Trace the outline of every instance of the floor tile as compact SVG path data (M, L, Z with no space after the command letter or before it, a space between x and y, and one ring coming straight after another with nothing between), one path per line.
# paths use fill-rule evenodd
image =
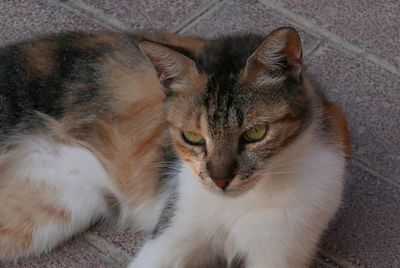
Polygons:
M229 34L236 34L252 32L265 35L277 28L285 26L294 26L283 19L273 11L260 4L255 1L250 1L236 0L234 1L226 1L213 10L209 12L203 17L184 30L184 34L193 35L198 35L212 37ZM302 39L304 51L313 50L318 43L318 40L313 36L301 29L298 29Z
M375 65L359 57L346 54L333 47L329 46L309 61L308 71L328 96L342 107L348 119L351 136L352 150L354 157L363 161L375 169L394 178L398 178L400 183L400 148L399 144L400 130L400 78Z
M24 261L20 261L15 264L9 263L5 264L0 263L0 268L50 268L69 267L100 268L114 268L113 265L104 261L89 247L83 243L79 240L71 240L53 251L40 257L32 257Z
M340 266L335 263L331 260L321 255L317 255L314 260L310 267L311 268L340 268Z
M92 6L103 10L106 14L122 21L134 29L159 30L171 30L187 17L195 13L197 8L209 1L193 0L186 1L182 0L174 0L172 1L160 0L140 1L132 0L85 0L83 1Z
M107 242L120 249L131 256L136 255L138 251L145 241L145 236L138 232L118 230L114 227L105 225L97 225L88 232L99 236L105 239Z
M345 189L342 207L336 218L332 223L322 243L323 247L343 257L358 267L374 267L385 268L400 267L400 193L400 189L366 172L352 164Z
M335 1L327 0L318 1L310 0L277 0L291 10L313 21L318 25L326 27L329 30L337 34L344 39L359 47L383 57L388 61L400 68L400 15L400 5L398 0L377 1L373 0L354 1L342 0Z
M8 1L0 1L0 46L3 45L40 35L62 31L69 31L73 30L80 31L85 31L100 30L101 27L85 19L62 7L42 1L32 0L24 0Z

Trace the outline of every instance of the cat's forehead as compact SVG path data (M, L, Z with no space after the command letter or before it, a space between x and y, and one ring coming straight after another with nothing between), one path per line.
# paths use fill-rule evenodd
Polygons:
M260 36L248 35L246 36L241 36L222 38L217 40L213 40L207 43L200 56L199 63L203 71L207 75L202 102L205 108L209 124L213 127L224 125L226 128L231 127L240 127L243 123L244 111L246 108L242 98L244 92L240 90L239 80L240 74L244 68L248 57L252 54L261 40Z
M201 69L210 74L238 74L244 67L248 58L256 49L260 44L263 38L260 35L248 34L246 35L228 36L208 41L199 54L197 60L197 64Z
M209 124L211 128L219 127L226 128L240 128L243 124L245 110L245 106L241 105L234 91L235 90L209 90L205 93L203 102L205 109L203 110L207 113L205 115Z

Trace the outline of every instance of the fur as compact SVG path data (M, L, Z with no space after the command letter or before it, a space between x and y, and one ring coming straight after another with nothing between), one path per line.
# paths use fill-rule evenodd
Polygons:
M179 196L176 213L168 229L156 239L147 243L130 267L203 267L205 260L216 259L220 256L225 256L229 264L238 257L243 259L247 268L270 267L307 267L312 259L319 236L340 204L340 198L342 187L343 170L345 165L343 154L333 147L328 148L318 140L310 130L291 146L275 158L272 164L285 172L270 172L267 168L261 181L249 191L239 197L227 197L221 194L211 192L199 183L196 175L188 165L184 166L179 174ZM320 173L320 168L327 165L331 167ZM299 160L298 154L303 155Z
M81 232L98 220L109 219L120 225L149 233L158 230L154 237L148 241L131 264L131 268L169 268L202 267L222 262L231 267L240 263L247 268L270 267L307 267L314 256L318 239L340 204L345 167L349 154L349 141L345 118L339 108L325 99L303 74L301 43L296 31L291 28L280 28L264 38L257 35L232 36L209 40L172 34L126 33L101 33L95 34L67 33L12 45L0 50L0 124L0 260L12 260L49 251L60 243ZM164 229L158 226L163 210L174 193L177 198L170 223ZM265 124L266 135L256 142L245 140L242 133L258 124ZM187 143L182 135L186 131L196 133L205 140L202 144Z

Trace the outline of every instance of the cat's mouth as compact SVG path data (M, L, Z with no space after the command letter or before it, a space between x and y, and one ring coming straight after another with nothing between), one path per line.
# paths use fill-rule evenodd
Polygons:
M237 176L233 179L228 181L223 181L213 180L209 177L200 177L201 181L205 187L211 191L216 193L221 194L228 196L237 196L243 194L251 189L256 185L259 180L258 176L247 176L243 178Z

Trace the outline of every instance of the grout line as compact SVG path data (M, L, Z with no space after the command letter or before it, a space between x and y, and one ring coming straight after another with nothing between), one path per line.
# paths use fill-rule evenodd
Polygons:
M113 30L117 30L124 31L129 30L129 26L128 26L119 20L109 16L105 14L103 10L89 5L81 0L47 0L54 3L58 3L65 8L86 18L106 28Z
M213 4L215 5L210 6L206 9L200 14L199 13L197 17L195 17L185 25L179 29L176 30L177 33L182 34L189 28L197 23L208 14L212 12L217 9L228 0L218 0L218 1Z
M108 256L105 255L90 244L86 242L82 235L81 237L77 237L72 239L79 245L83 247L93 254L99 259L100 259L114 268L124 268L126 267L122 266L113 259Z
M173 32L179 32L188 26L195 20L197 20L197 18L201 17L216 5L220 0L209 0L204 3L198 8L197 8L195 12L185 18L180 22L179 22L170 30Z
M110 244L110 243L103 238L94 234L88 233L86 233L83 237L84 242L86 243L98 251L102 256L104 258L108 260L111 260L119 266L117 267L125 267L130 263L133 258L126 253Z
M324 40L319 40L321 41L317 41L317 45L312 49L310 51L306 52L306 55L309 60L310 61L314 59L316 57L321 55L325 53L326 48L328 47L328 43Z
M353 157L353 161L352 161L354 165L366 171L372 175L381 179L398 188L400 188L400 182L396 179L393 177L382 174L378 171L377 171L373 168L367 163L355 157Z
M307 61L311 60L314 56L317 53L322 49L320 48L324 48L326 43L322 40L317 40L313 46L305 51L303 49L303 59L305 59Z
M69 10L90 20L104 27L112 30L127 31L132 30L128 25L117 19L109 16L105 14L103 10L89 5L81 0L46 0L54 4L58 4ZM223 0L208 0L198 8L193 13L176 24L171 30L171 32L180 32L184 29L191 25L195 21L206 13L210 10L217 4Z
M363 57L369 61L387 70L396 75L400 76L400 69L396 67L387 61L371 53L365 51L361 49L347 41L343 40L342 38L337 35L318 25L304 18L292 11L286 8L282 5L273 0L258 0L263 4L268 7L278 12L285 17L294 23L305 28L310 32L315 35L323 37L331 41L336 44L340 47L349 52L355 53Z

